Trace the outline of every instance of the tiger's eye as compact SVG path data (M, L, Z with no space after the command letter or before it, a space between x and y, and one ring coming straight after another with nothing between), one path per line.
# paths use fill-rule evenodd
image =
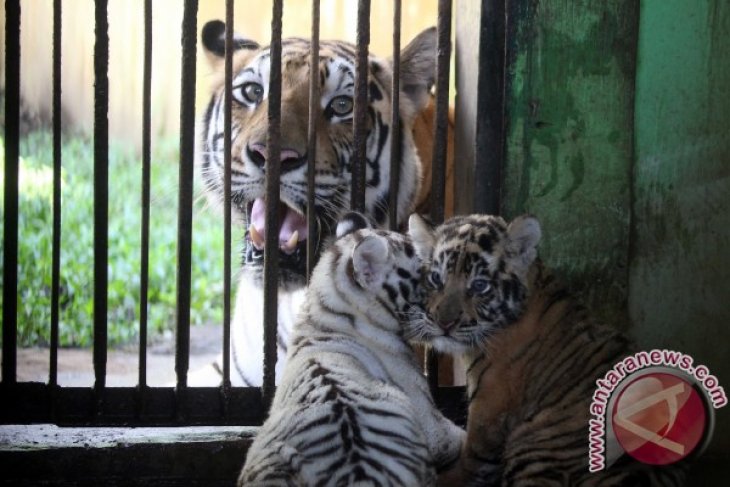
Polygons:
M470 291L475 294L482 295L489 291L491 287L490 283L485 279L475 279L470 286Z
M240 91L241 95L247 103L252 104L258 104L262 101L264 92L262 85L254 82L246 83L240 87Z
M333 99L332 100L329 105L335 115L342 116L347 115L352 112L354 104L352 98L348 96L342 95L343 96L338 96Z
M435 288L440 289L443 287L443 283L440 274L436 271L432 271L429 277L430 284L431 283Z

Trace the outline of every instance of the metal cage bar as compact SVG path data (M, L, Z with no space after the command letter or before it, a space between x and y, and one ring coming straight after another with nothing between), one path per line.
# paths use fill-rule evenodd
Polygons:
M432 162L432 181L430 207L431 211L431 218L434 223L442 223L444 218L444 210L446 167L448 127L448 108L449 76L451 45L452 0L439 0L437 30L437 68L436 91L436 108L434 130L434 142ZM426 372L432 392L435 394L438 387L438 358L431 348L427 346L426 363Z
M192 215L194 163L195 115L196 57L197 35L197 20L198 0L185 0L182 27L182 70L180 116L180 154L179 177L178 240L177 299L177 316L175 369L177 377L177 416L182 419L188 416L187 376L189 365L190 337L190 305L192 230Z
M18 210L19 192L18 183L19 161L19 113L20 89L20 0L7 0L6 5L6 53L5 72L6 76L5 89L5 167L4 190L4 220L3 230L4 234L3 275L3 341L2 380L4 384L13 384L16 380L17 358L17 293L18 239Z
M156 425L207 424L261 424L274 391L277 342L278 240L281 129L282 0L276 0L273 5L266 175L266 240L264 274L265 324L264 381L262 389L230 387L231 183L233 0L226 0L224 170L225 201L224 312L224 379L221 387L189 388L187 382L190 346L190 304L195 125L195 86L198 0L185 0L183 17L180 131L176 361L177 387L148 387L146 366L151 146L152 0L145 0L145 32L143 85L142 224L139 375L138 387L106 388L107 235L108 229L108 74L109 52L107 0L96 0L94 164L95 207L94 274L95 279L94 352L95 388L57 387L59 267L53 278L55 316L51 324L51 367L48 384L16 383L16 333L18 189L18 123L19 111L20 1L6 1L6 159L5 178L3 350L2 387L8 400L0 402L0 423L53 421L59 424ZM448 88L452 0L439 0L436 120L434 130L432 220L442 221L448 124ZM353 163L352 209L365 211L368 86L368 61L370 0L358 1L358 34L354 120L355 155ZM314 184L317 143L316 126L319 114L319 39L320 1L313 0L308 123L308 224L307 263L311 273L319 230L316 226ZM401 142L399 135L401 0L395 0L393 14L392 140L389 219L391 228L396 228ZM54 0L54 108L54 266L59 266L61 224L60 218L61 0ZM437 400L452 418L463 414L462 388L439 388ZM429 362L431 386L436 384L434 362ZM497 45L504 29L494 37ZM493 61L504 66L505 58Z
M398 231L398 217L397 213L398 197L398 191L400 183L401 155L401 136L400 105L400 54L401 32L401 0L394 0L393 19L393 42L392 53L393 71L391 89L391 126L392 134L390 152L389 210L389 229Z
M275 389L275 369L277 358L278 296L278 281L279 267L278 256L280 163L281 155L281 73L283 0L274 0L271 33L269 94L268 99L268 118L267 153L265 174L266 198L266 217L264 263L264 359L262 397L267 405L272 399Z
M147 355L148 305L149 263L150 196L151 181L151 86L152 64L152 0L145 0L144 7L144 39L142 125L142 188L141 203L142 209L141 232L140 294L140 304L139 308L140 316L139 357L138 386L140 390L140 402L143 402L144 390L147 386Z
M52 86L53 96L52 101L53 157L53 197L52 210L53 214L52 233L52 267L51 290L51 329L49 367L49 385L54 388L58 383L59 310L60 286L61 213L61 175L62 165L61 142L61 46L62 24L62 5L61 0L54 0L53 7L53 55L52 66L53 73Z
M109 59L108 14L108 0L96 0L95 5L95 28L94 69L94 191L94 308L93 319L94 323L93 354L95 381L94 387L96 399L96 414L102 415L104 392L106 385L107 351L108 259L108 118L109 96L108 65Z
M308 230L307 247L307 280L311 275L315 262L316 244L319 238L319 233L316 227L315 196L316 161L317 141L316 132L318 116L320 109L319 101L320 97L319 44L320 18L320 0L312 0L312 13L310 71L309 88L308 127L307 164L307 226Z
M224 295L223 324L223 369L222 392L224 400L224 411L227 411L227 401L231 384L230 378L231 308L231 214L232 209L231 194L231 185L232 147L231 143L232 135L231 129L232 121L232 80L233 32L234 0L226 0L225 57L224 75L225 79L224 88L224 249L223 270L224 286L223 291Z
M352 165L351 209L360 212L365 212L366 176L366 147L367 137L366 130L368 102L368 53L370 38L370 0L358 0L356 70L353 126L354 138L353 142L354 148L354 155Z

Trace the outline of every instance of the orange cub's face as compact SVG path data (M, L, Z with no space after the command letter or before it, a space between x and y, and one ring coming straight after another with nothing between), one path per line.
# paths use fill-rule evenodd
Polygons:
M316 139L314 200L316 225L315 235L309 235L306 222L310 59L310 42L304 39L289 38L282 41L280 191L278 244L282 285L303 283L306 272L306 240L314 237L318 252L324 241L333 235L336 222L349 209L353 151L353 120L355 77L355 46L339 41L321 41L319 56L319 96L315 116ZM232 86L232 133L231 204L247 229L243 263L260 278L266 222L265 179L269 156L267 144L270 71L270 49L236 36ZM391 66L389 62L371 56L369 63L368 90L369 96L366 127L366 213L378 226L387 224L387 208L390 173L390 143L392 136L390 105ZM202 33L202 41L217 73L210 102L204 116L201 153L202 173L208 194L219 201L223 198L224 130L223 42L225 27L220 21L206 23ZM418 189L419 172L405 169L405 181L401 185L403 205L412 206ZM404 123L409 124L420 105L405 95ZM413 93L428 94L428 75ZM431 46L429 42L422 42L418 49L427 53ZM405 147L406 152L415 152L415 148Z
M422 312L411 320L409 327L409 339L431 343L437 349L447 353L458 354L483 345L493 333L515 321L522 315L527 298L527 272L536 255L536 246L541 235L538 221L531 217L519 217L508 225L501 218L487 215L475 215L454 217L434 229L414 214L409 223L409 230L415 246L425 265L423 273L427 295Z

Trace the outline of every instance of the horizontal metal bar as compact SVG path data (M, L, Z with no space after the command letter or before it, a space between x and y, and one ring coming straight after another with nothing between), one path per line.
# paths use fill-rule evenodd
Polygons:
M22 424L53 423L65 426L164 426L187 425L261 425L267 414L259 388L230 388L229 413L223 416L224 403L218 387L188 388L186 392L189 403L189 416L182 421L176 413L176 390L170 387L164 388L149 387L146 391L143 411L137 411L136 397L137 389L133 387L118 388L108 387L103 390L103 408L97 413L95 409L95 394L93 388L56 387L56 415L52 418L48 406L52 387L42 383L0 384L0 393L4 399L0 403L0 424ZM436 392L437 405L446 415L458 423L463 424L466 410L464 387L441 387Z

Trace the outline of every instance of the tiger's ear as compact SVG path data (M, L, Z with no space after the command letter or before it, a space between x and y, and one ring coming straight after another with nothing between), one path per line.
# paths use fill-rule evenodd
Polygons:
M507 249L512 258L525 270L532 264L538 254L536 248L541 236L541 228L537 219L529 215L524 215L514 219L509 225L507 231L508 236Z
M400 53L400 90L414 105L415 110L414 114L423 110L429 102L431 88L435 82L437 49L437 32L436 27L432 27L419 33Z
M435 245L435 237L433 229L430 224L425 221L421 216L414 212L409 218L408 227L408 233L414 245L416 252L421 260L425 262L430 260L434 245Z
M370 288L374 285L380 282L387 268L387 264L389 260L389 250L387 241L384 238L377 235L369 235L359 242L353 247L352 256L354 277L357 282L365 288Z
M338 239L348 234L361 229L372 228L370 221L361 213L352 211L348 213L341 218L336 229L336 236Z
M224 60L225 52L225 32L226 28L225 23L219 20L213 20L206 23L203 27L201 33L201 41L209 61L213 66L217 66ZM246 39L234 32L233 37L233 48L234 52L241 49L248 49L252 50L260 47L258 43L252 40Z

